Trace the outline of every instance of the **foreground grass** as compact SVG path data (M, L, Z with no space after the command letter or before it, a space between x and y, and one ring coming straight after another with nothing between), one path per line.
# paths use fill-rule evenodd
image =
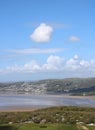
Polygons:
M73 106L65 107L66 106L62 107L56 107L41 109L29 112L1 112L0 115L0 130L95 130L95 126L88 126L88 124L95 124L95 108L76 107Z
M47 124L43 125L31 124L24 124L20 125L10 125L12 126L8 125L5 125L5 128L3 124L0 128L0 130L78 130L77 126L75 125L70 125L56 124Z
M79 127L76 125L72 125L68 124L70 125L62 124L46 124L42 125L34 124L17 124L13 125L2 125L0 126L0 130L95 130L95 126L88 126L90 127L82 125Z

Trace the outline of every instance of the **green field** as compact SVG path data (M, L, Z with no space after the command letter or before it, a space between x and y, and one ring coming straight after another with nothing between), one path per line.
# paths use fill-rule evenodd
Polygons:
M17 124L13 125L0 125L0 130L95 130L95 126L88 126L90 127L82 125L80 127L77 125L72 125L68 124L70 125L60 124L45 124L43 125L39 124L41 125L35 124Z

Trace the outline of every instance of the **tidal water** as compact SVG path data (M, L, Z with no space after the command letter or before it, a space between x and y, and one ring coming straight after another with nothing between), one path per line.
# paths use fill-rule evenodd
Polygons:
M0 110L9 109L17 107L23 107L38 108L48 107L55 106L82 106L95 107L95 100L93 100L85 98L75 98L77 97L71 98L69 95L68 97L62 96L58 96L42 95L19 95L11 96L5 95L1 95L0 98Z

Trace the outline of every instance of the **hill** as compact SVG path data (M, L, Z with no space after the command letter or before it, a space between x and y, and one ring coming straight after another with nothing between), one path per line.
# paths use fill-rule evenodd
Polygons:
M6 83L0 83L0 93L10 93L23 94L27 93L32 94L63 94L80 95L86 94L89 95L94 95L95 93L95 78L67 78L65 79L52 79L42 80L34 82L22 82Z

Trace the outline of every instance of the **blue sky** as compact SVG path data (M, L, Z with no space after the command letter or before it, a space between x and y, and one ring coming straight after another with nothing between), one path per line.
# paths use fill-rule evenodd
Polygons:
M2 0L0 3L0 46L1 44L0 51L0 82L13 81L31 80L35 80L53 78L59 78L80 77L95 77L95 50L94 52L95 44L95 14L94 16L95 10L95 0Z

